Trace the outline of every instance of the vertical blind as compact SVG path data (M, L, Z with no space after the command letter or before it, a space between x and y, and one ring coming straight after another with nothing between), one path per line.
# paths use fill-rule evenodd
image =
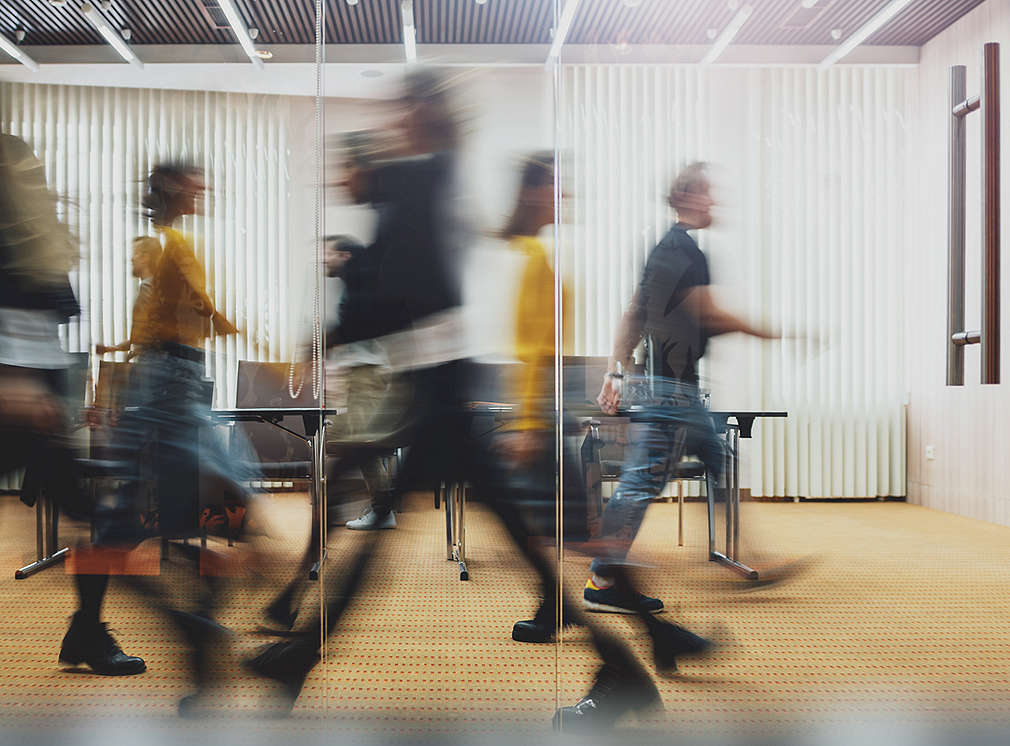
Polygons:
M757 496L854 497L905 495L905 449L902 273L904 202L911 157L904 148L915 70L885 67L728 69L671 66L568 65L564 69L560 129L569 167L564 181L574 203L573 229L561 251L575 296L575 349L578 354L609 355L614 331L648 253L672 222L663 198L676 169L694 160L715 160L722 194L733 195L724 217L730 230L701 232L701 245L727 272L735 305L750 315L779 321L790 331L805 330L811 338L767 343L734 343L734 355L702 367L706 378L717 382L733 402L746 402L748 408L788 410L787 420L760 421L748 450L751 493Z
M208 341L208 373L216 380L215 399L218 406L234 401L235 370L239 359L270 361L289 359L302 323L302 304L293 307L289 273L290 212L289 137L291 108L284 97L246 94L0 83L0 127L28 141L45 165L49 186L61 196L62 217L81 240L81 261L74 282L84 312L63 330L69 351L87 351L95 343L112 344L126 339L137 283L131 276L130 260L131 238L154 233L141 208L145 176L157 162L180 161L203 167L209 187L203 214L183 220L183 229L191 233L207 274L208 289L220 310L237 325L243 334Z

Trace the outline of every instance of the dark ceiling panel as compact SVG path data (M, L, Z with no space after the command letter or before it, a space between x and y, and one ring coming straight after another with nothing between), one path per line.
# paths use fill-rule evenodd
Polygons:
M355 5L349 5L343 0L326 0L327 43L356 43L373 44L400 43L402 39L402 23L398 0L361 0ZM314 42L314 3L310 0L304 0L302 5L307 11L306 16L309 21L310 35L305 43ZM269 0L273 2L282 2L285 0Z
M567 41L574 44L710 44L709 31L720 32L734 15L729 0L582 0ZM466 44L548 44L554 17L554 0L413 0L419 43ZM830 45L832 29L841 29L843 37L853 32L887 4L888 0L821 0L811 9L801 9L801 0L748 0L755 10L734 43L780 45L803 44ZM233 44L235 39L229 28L216 28L204 6L217 0L115 0L104 14L115 28L131 28L133 44ZM79 11L82 0L69 0L63 5L54 5L48 0L0 0L0 32L12 37L17 29L25 30L25 45L104 44ZM325 0L327 42L342 44L393 44L402 42L399 0L360 0L352 6L344 0ZM312 44L315 39L315 0L235 0L245 23L260 30L258 42L265 44ZM915 0L870 40L869 44L921 45L985 0Z
M763 6L760 15L756 4L754 16L737 38L737 43L768 44L834 44L831 34L832 29L840 29L844 38L856 31L887 5L889 0L820 0L814 8L821 11L810 25L802 29L783 29L783 24L792 10L787 8L787 13L776 14L774 5L790 6L786 0L766 0L768 7ZM985 0L914 0L909 6L895 17L879 32L868 40L866 44L886 44L920 46Z
M893 22L869 39L868 44L901 45L906 44L921 45L951 25L972 9L982 4L985 0L961 0L955 3L951 0L919 0L913 3L895 18Z
M585 0L575 18L568 39L573 44L613 44L617 43L644 44L674 43L679 44L702 44L706 42L705 30L717 22L726 23L733 15L724 0L719 2L690 0L642 0L636 5L635 0L607 2Z
M419 43L440 43L539 44L550 43L550 29L553 24L554 6L553 0L489 0L481 5L474 0L415 0L415 19L417 26Z

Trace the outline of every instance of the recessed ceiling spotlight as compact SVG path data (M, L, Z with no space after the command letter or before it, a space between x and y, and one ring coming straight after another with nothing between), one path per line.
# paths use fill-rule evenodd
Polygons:
M23 42L26 36L26 32L22 29L15 30L15 38L18 44Z
M67 5L66 0L49 0L49 4L53 6L61 7Z
M272 51L268 50L264 50L256 50L256 55L261 59L267 60L272 59L273 55Z
M250 38L254 40L258 38L259 34L259 28L249 28L248 31Z
M841 39L843 34L843 30L839 28L831 29L830 34L831 38L836 41Z
M125 40L129 41L132 37L132 30L128 28L121 29L121 35Z
M739 9L739 0L728 0L727 5L730 11L735 11Z
M99 6L103 11L107 11L111 10L112 4L112 0L101 0Z
M358 0L346 0L347 4L351 6L354 6L358 4Z
M487 3L487 0L475 0L476 4L479 5L483 5Z
M816 6L819 0L801 0L801 6L805 8L810 9Z
M706 35L709 40L714 40L718 36L719 30L715 28L710 28L706 30Z
M384 74L381 70L375 69L366 69L361 72L361 76L368 78L377 78L383 76Z

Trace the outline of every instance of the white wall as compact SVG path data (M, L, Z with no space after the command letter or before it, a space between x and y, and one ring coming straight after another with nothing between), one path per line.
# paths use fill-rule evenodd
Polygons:
M907 258L909 278L906 286L909 411L908 473L910 502L1010 526L1010 489L1005 478L1006 447L1009 430L1010 393L1006 335L1010 332L1010 305L1007 301L1008 262L1002 262L1003 386L980 386L978 346L965 350L965 387L945 387L947 155L948 67L955 64L967 65L969 96L979 93L981 49L984 42L995 41L1003 43L1003 107L1010 105L1010 78L1007 61L1010 56L1010 5L1004 0L988 0L926 45L922 51L918 84L917 134L914 146L917 190L908 215ZM966 328L977 329L980 321L980 127L978 114L968 119L968 168L966 258ZM1007 178L1010 119L1003 108L1003 254L1010 240L1010 183ZM928 444L936 447L936 460L924 459Z

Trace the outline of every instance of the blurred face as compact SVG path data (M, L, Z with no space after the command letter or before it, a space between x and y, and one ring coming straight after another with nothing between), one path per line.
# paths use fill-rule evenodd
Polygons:
M555 210L554 189L552 184L546 184L531 188L528 191L530 206L537 210L539 218L538 222L542 225L547 225L553 222L555 218Z
M327 276L332 278L340 276L345 266L351 257L351 253L346 251L339 250L336 243L328 242L324 254Z
M345 166L342 178L337 183L341 188L345 189L354 204L364 204L368 201L367 196L367 172L359 165L349 161Z
M178 184L178 190L175 200L176 212L180 215L194 215L201 213L202 199L206 189L206 185L201 173L192 173L182 178Z
M690 228L697 229L703 229L708 227L713 223L712 210L715 204L711 191L711 184L707 182L702 182L691 192L671 196L671 204L677 211L679 221Z

